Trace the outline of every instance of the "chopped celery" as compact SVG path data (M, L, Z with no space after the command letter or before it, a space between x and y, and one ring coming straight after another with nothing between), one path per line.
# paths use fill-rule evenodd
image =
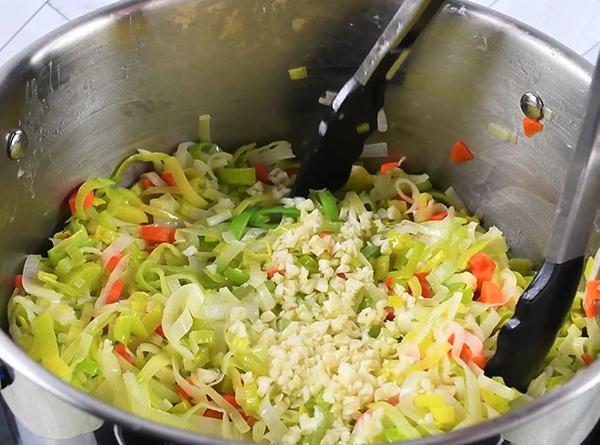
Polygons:
M252 214L249 220L249 226L267 229L272 229L277 228L282 218L287 216L295 219L300 216L300 211L294 207L289 207L278 206L274 207L262 208Z
M149 334L142 320L136 316L122 314L115 320L113 327L112 334L114 341L127 345L129 342L132 334L141 339L146 338Z
M249 273L240 269L235 268L231 267L227 267L223 272L223 276L229 281L233 284L239 286L247 282L250 277Z
M243 396L241 403L244 412L256 417L258 417L259 408L261 400L258 394L258 388L256 382L248 382L243 385L242 392Z
M252 185L256 183L256 173L254 168L218 168L215 173L219 181L224 184L229 185Z
M374 276L377 281L384 281L389 271L390 265L390 255L382 255L374 259L373 270L374 268Z
M326 190L320 190L315 193L320 203L323 214L327 217L329 221L338 221L339 217L339 211L336 200L330 191Z
M147 152L142 152L133 155L125 159L117 168L113 174L112 178L115 182L119 182L131 164L138 162L161 162L170 156L166 153L154 152L153 153Z
M98 363L90 358L87 357L77 365L76 370L78 372L82 372L88 376L93 377L97 375L99 371L99 367Z
M360 303L357 309L357 313L361 312L365 309L374 307L374 304L373 300L369 295L365 295L360 302Z
M249 207L244 210L233 218L230 223L229 230L234 236L237 240L241 239L246 231L246 229L251 218L256 211L256 208Z
M311 255L305 254L307 255L302 255L298 257L298 262L309 271L309 272L314 273L319 271L319 264L317 260Z
M214 340L214 334L215 336L214 330L206 329L199 330L195 330L189 333L189 338L191 343L198 344L212 344Z
M359 193L369 189L369 188L373 186L374 178L364 167L358 165L354 165L351 170L350 175L346 183L343 188L344 191L353 191Z
M91 293L99 289L102 270L100 264L88 262L74 268L63 278L65 283L79 290L88 289Z
M369 244L362 248L361 252L367 259L381 255L380 254L380 248L374 245L370 244Z
M51 265L56 266L59 261L67 256L67 249L70 247L74 247L78 249L82 247L86 247L90 246L94 243L83 228L67 238L62 240L49 250L48 251L48 258Z
M196 144L195 144L188 148L189 154L195 159L202 159L202 155L208 154L216 148L215 144L208 142L201 142Z
M524 258L518 258L517 257L509 259L508 264L510 269L514 271L519 273L524 276L531 275L533 266L531 260Z

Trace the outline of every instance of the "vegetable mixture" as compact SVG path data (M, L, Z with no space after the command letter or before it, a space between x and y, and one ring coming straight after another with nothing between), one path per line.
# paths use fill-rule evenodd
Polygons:
M259 148L248 144L230 154L211 143L182 143L173 155L141 151L126 159L111 177L85 180L69 201L72 214L62 231L55 234L46 256L28 255L9 305L10 333L19 345L57 376L86 392L133 413L158 422L211 435L273 443L298 444L376 443L401 441L453 430L497 416L561 385L600 351L600 329L595 317L600 296L600 281L594 280L600 266L600 254L586 266L587 289L580 293L543 369L524 394L483 373L486 361L494 352L497 334L534 274L529 260L509 257L505 239L497 228L484 229L477 218L469 214L453 189L434 190L426 174L412 175L402 170L402 162L385 162L375 176L357 164L341 192L313 191L308 199L286 197L297 169L289 143L280 141ZM117 185L131 164L144 161L153 167L128 189ZM472 159L472 152L461 142L452 149L453 162Z

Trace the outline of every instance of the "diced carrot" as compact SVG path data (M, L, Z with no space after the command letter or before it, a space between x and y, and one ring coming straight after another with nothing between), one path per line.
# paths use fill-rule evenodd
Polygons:
M109 258L109 259L106 266L108 271L112 272L120 261L122 257L122 253L118 253Z
M337 273L337 276L343 280L346 281L348 278L346 274L344 273Z
M178 384L176 387L176 389L179 394L183 400L188 400L192 398L192 396L188 393L185 390L182 386Z
M430 219L432 221L439 221L444 219L448 216L448 212L446 211L441 211L443 212L439 212L432 215Z
M115 353L126 361L130 363L132 363L135 361L135 357L129 351L125 345L121 343L117 343L114 347L114 349Z
M141 238L148 242L153 244L164 243L173 243L175 240L175 229L164 227L152 225L140 225L140 234Z
M450 161L456 163L460 163L468 161L474 159L475 157L474 155L467 145L461 140L457 140L453 146L450 157Z
M465 362L469 363L473 363L479 367L479 368L484 369L487 362L485 356L482 351L478 355L473 355L470 349L465 345L461 352L461 357Z
M470 271L477 279L478 289L480 289L484 281L490 280L493 276L496 266L494 261L485 254L480 252L473 255L469 260Z
M117 279L113 283L106 297L105 304L111 304L117 302L120 298L122 290L125 284L123 280Z
M480 291L479 300L480 301L487 304L504 304L504 297L501 288L497 284L492 281L484 281Z
M202 416L212 418L221 420L222 418L223 420L223 414L222 412L210 409L206 409L202 415Z
M161 178L170 186L175 187L177 186L176 181L172 173L168 172L164 172L161 174Z
M279 270L276 266L272 266L266 269L266 271L267 275L269 279L273 278L274 275L278 273L282 275L285 275L285 271L281 270Z
M299 169L298 167L290 166L291 167L287 167L285 170L289 177L292 177L297 175L299 171Z
M163 332L162 325L158 325L155 329L155 332L162 337L165 337L164 330Z
M460 354L462 360L468 363L474 363L482 369L484 368L487 362L485 356L482 351L478 355L473 355L470 348L465 344L463 344ZM448 338L448 342L453 346L454 338L454 334L451 334ZM448 353L451 355L451 352Z
M421 295L425 298L432 298L433 296L432 288L426 278L427 274L424 272L416 272L415 275L419 281L422 291L421 290Z
M388 289L389 290L393 289L394 285L394 280L392 276L388 276L385 280L385 284Z
M385 316L386 321L393 321L395 318L395 312L393 308L389 307L387 307L386 310L386 318Z
M591 355L587 353L583 353L581 356L582 359L585 365L588 366L592 364L594 360L592 356Z
M324 231L319 233L319 237L323 239L328 237L331 236L331 232Z
M16 274L14 278L14 289L20 290L23 289L23 275L21 274Z
M140 187L144 190L154 186L153 182L148 178L146 177L142 177L139 182Z
M237 402L234 394L230 394L226 393L227 394L222 394L222 396L227 402L233 406L238 409L240 409L240 405Z
M90 191L85 197L83 203L83 209L88 208L92 206L93 205L94 195L92 191ZM69 206L72 214L76 214L76 198L77 192L74 192L69 199Z
M538 120L531 119L527 117L524 117L522 123L525 136L531 137L537 133L543 131L544 125Z
M398 404L400 400L400 397L401 396L398 395L390 397L387 401L389 404L394 405L394 406Z
M585 311L586 317L591 318L595 317L597 313L596 306L596 302L600 300L600 280L588 280L586 283L586 290L584 296L583 302L583 306Z
M393 169L398 168L398 162L396 161L394 162L389 162L381 164L380 169L381 174L384 174Z
M268 169L265 164L261 163L258 163L254 165L254 166L256 177L259 181L265 184L270 184L269 173Z

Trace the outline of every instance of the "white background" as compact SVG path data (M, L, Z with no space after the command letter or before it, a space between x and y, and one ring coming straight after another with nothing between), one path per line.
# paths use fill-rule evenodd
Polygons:
M490 7L531 25L552 36L585 57L595 64L600 48L600 0L474 0L474 2ZM71 20L100 7L110 4L116 0L0 0L0 65L20 50L53 29Z

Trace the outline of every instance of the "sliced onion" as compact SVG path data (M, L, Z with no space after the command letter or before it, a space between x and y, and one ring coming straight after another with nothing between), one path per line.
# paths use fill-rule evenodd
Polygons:
M515 275L508 268L501 271L501 277L503 281L502 291L504 299L504 302L501 304L504 304L512 299L516 295L517 287L517 280Z
M107 281L99 296L94 305L95 313L97 313L98 309L104 305L105 305L106 298L115 281L121 278L125 271L128 264L129 257L126 255L119 261L109 276Z
M193 359L194 356L190 350L181 344L181 339L191 328L193 323L193 319L187 304L190 295L202 292L199 286L193 283L178 288L168 299L164 308L162 320L162 328L165 335L170 344L179 354L188 359Z
M41 257L40 255L29 255L26 259L23 270L23 289L29 294L35 297L47 300L51 303L60 302L62 295L51 289L44 288L41 283L37 278Z
M481 340L477 336L466 330L464 330L464 342L469 348L473 356L480 354L483 350L483 344Z
M380 132L387 132L388 128L388 124L386 115L383 108L381 109L380 109L377 115L377 130Z
M331 106L334 100L338 93L338 92L326 90L324 94L324 95L319 97L318 102L319 103L326 106Z
M287 428L281 419L281 416L270 403L268 395L263 400L259 408L259 413L260 417L265 423L269 429L270 439L273 442L281 442L283 437L287 432Z
M189 168L193 164L193 160L192 156L188 152L189 147L193 146L195 142L184 142L179 144L175 153L175 157L183 168Z
M143 176L149 180L155 187L162 187L167 186L167 184L156 172L152 171L148 172L146 172Z
M403 199L409 203L413 204L409 209L409 211L415 211L415 201L413 197L415 197L420 193L418 189L415 184L411 181L405 178L400 178L395 181L394 186L396 191ZM406 195L402 189L403 184L408 185L411 190L411 196Z
M209 226L216 226L216 225L226 221L232 217L233 215L230 209L227 209L210 217L206 218L206 221Z
M102 262L105 267L110 259L115 255L119 254L133 243L134 238L126 234L123 234L107 247L102 253Z
M361 154L361 158L384 158L388 156L388 147L386 142L379 142L381 143L364 144L363 150Z

